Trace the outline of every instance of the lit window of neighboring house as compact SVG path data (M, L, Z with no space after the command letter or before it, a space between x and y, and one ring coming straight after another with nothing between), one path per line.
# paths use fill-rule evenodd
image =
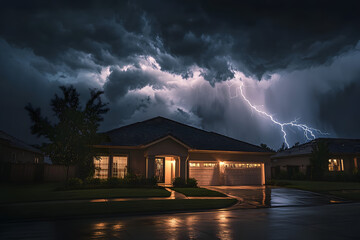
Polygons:
M108 178L109 161L109 157L107 156L102 156L100 157L94 158L94 162L95 172L94 177L97 178L104 179Z
M39 158L37 157L34 158L34 163L37 164L39 163Z
M329 163L328 165L329 171L344 171L343 159L329 159Z

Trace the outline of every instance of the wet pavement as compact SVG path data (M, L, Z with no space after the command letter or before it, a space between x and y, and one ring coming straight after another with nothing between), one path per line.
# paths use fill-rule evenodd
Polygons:
M241 204L228 209L186 213L172 213L142 216L124 216L105 218L72 219L62 220L36 221L0 223L0 239L359 239L358 227L360 223L360 203L330 204L340 200L331 197L305 191L283 188L255 187L211 187L211 189L217 190L243 200Z
M359 234L358 227L360 223L360 203L351 204L337 204L306 207L290 207L253 209L221 210L205 212L164 214L160 215L87 219L29 222L5 223L0 224L0 239L358 239Z
M237 206L242 208L261 207L274 207L297 206L311 206L347 202L341 199L334 196L328 196L312 192L294 189L274 187L262 186L213 186L206 188L213 190L218 191L233 197L239 199L241 203Z

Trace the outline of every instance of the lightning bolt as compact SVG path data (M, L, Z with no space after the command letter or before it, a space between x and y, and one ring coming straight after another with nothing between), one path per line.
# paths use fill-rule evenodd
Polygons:
M288 148L290 148L290 146L287 140L287 132L285 131L285 127L291 127L296 128L303 132L303 133L307 140L312 140L316 138L316 134L326 135L327 133L322 132L321 130L310 127L305 124L299 123L298 122L299 118L289 122L280 122L277 120L270 114L262 110L261 110L256 106L251 103L249 99L245 96L244 91L244 85L241 79L240 80L241 86L237 87L235 92L235 96L231 96L231 91L230 93L230 97L233 98L237 98L240 94L243 99L248 105L250 108L271 121L275 124L279 126L283 135L283 138L285 143ZM229 82L227 83L230 90L233 84L229 84Z

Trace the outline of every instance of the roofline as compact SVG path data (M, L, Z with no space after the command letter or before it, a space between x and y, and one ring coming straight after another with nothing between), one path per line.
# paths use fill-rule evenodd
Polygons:
M275 154L272 152L254 152L238 151L216 150L207 150L193 149L189 149L189 152L192 153L225 153L242 154L260 155L270 155Z
M307 154L303 153L305 154L300 154L288 155L276 157L270 157L273 159L282 159L292 157L296 157L309 156L312 154L310 153L305 153ZM342 155L350 156L355 155L360 155L360 153L359 152L351 153L332 153L330 151L329 155L331 156Z
M211 131L209 131L185 124L171 119L160 116L157 116L143 121L137 122L127 125L117 128L104 132L103 132L104 134L108 133L124 128L132 126L139 123L142 123L154 120L155 119L164 119L186 127L189 127L199 131L212 134L219 135L226 138L252 146L257 148L261 149L263 148L257 145L242 141L238 139L233 138L222 134Z

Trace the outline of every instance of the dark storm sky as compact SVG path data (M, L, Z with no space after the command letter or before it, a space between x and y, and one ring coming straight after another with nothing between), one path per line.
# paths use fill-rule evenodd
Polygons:
M74 84L85 100L88 96L88 88L99 88L105 91L104 100L108 101L111 110L105 117L101 130L106 130L159 115L256 144L265 143L275 148L279 147L283 141L279 128L254 111L239 97L233 98L237 86L243 82L246 95L256 106L271 114L279 121L290 121L294 119L328 133L330 137L360 138L360 110L358 106L360 91L360 8L355 2L341 1L332 4L325 1L245 1L177 1L143 1L76 1L61 1L1 1L0 10L0 129L31 143L40 141L30 134L30 122L24 107L28 102L42 108L43 112L50 115L49 102L61 84ZM288 128L289 144L305 141L304 135L296 128Z

